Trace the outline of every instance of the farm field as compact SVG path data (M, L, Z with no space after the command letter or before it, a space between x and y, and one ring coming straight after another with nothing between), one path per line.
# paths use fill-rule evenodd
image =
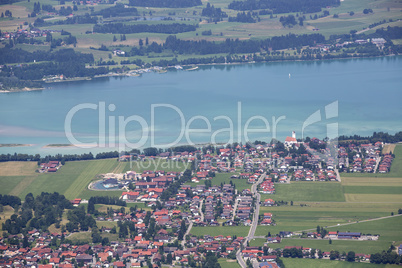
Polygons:
M293 201L322 201L341 202L345 201L341 185L339 183L331 182L293 182L289 184L275 184L275 195L269 195L261 194L261 201L267 198L271 198L277 201L283 200L288 202Z
M102 159L100 160L74 161L68 162L55 173L45 173L41 174L35 172L36 167L36 162L8 162L0 163L0 183L2 186L0 189L0 194L12 194L23 198L31 191L35 196L43 192L58 192L65 195L67 199L82 198L87 199L92 196L106 195L119 197L122 191L118 190L114 191L98 191L88 190L87 187L92 180L95 180L98 174L109 173L122 173L131 170L138 172L146 170L156 170L175 171L182 172L187 168L187 164L182 162L159 160L154 161L134 162L119 162L115 159Z
M243 23L223 21L216 23L209 23L200 15L207 2L220 8L230 16L236 16L238 11L227 9L232 0L211 0L203 1L203 5L189 8L181 8L175 9L175 17L180 18L180 23L197 24L198 28L194 31L179 33L175 35L181 39L194 40L223 41L227 38L252 39L263 39L275 36L285 35L290 33L297 34L309 34L318 32L327 38L334 34L348 34L353 30L360 31L364 30L367 34L374 32L377 28L402 25L402 16L400 10L402 6L400 2L388 0L361 0L342 1L339 7L323 8L321 12L307 14L303 26L297 24L292 27L284 27L280 22L280 17L289 14L277 14L272 18L268 15L260 15L258 23ZM93 53L96 60L107 58L112 53L90 49L90 47L99 47L103 44L125 50L127 46L138 46L140 39L148 38L150 42L163 43L169 34L159 33L144 33L126 34L127 39L123 41L118 40L114 42L112 34L92 33L86 35L86 31L91 32L94 24L66 24L41 27L42 29L65 30L76 36L78 42L75 50L87 53ZM25 28L37 18L28 17L33 8L33 2L21 1L10 5L1 6L13 12L13 19L5 18L0 19L0 27L5 31L17 30L19 26ZM171 17L169 8L146 8L138 7L139 13L147 13L151 11L154 17ZM125 24L169 24L178 22L178 20L165 21L148 19L144 21L126 21ZM91 12L88 7L80 5L74 15L82 15ZM95 11L107 8L112 5L102 4L90 7ZM54 1L46 0L41 4L49 4L58 9L62 6ZM321 16L323 11L328 11L331 15L313 20L314 15ZM156 59L144 56L140 58L146 62L151 62ZM364 8L371 8L374 12L370 14L363 14ZM57 16L49 21L64 20L64 16ZM381 22L383 23L371 29L367 29L370 25ZM201 35L203 31L212 31L210 36ZM162 58L168 60L173 59L176 55L172 55ZM191 55L191 57L199 58L205 56L199 55ZM42 46L35 45L30 47L41 49ZM120 57L114 56L114 61L120 61ZM30 46L20 44L16 47ZM349 15L351 11L355 12L353 16ZM56 32L54 37L61 37ZM207 56L217 56L215 53ZM64 5L71 6L71 2ZM127 4L128 0L121 2ZM103 22L111 21L107 19ZM335 13L338 17L334 18Z
M36 163L24 162L8 162L8 164L14 165L21 170L21 165L25 165L33 171L23 176L0 176L0 181L3 186L1 191L2 193L13 194L23 198L30 192L36 195L40 194L42 192L58 192L65 195L69 199L80 197L81 193L84 192L90 181L94 179L97 174L109 172L115 169L118 163L115 159L108 159L104 160L92 160L84 161L68 162L59 170L55 173L42 173L44 174L35 173L32 165L36 166Z
M284 239L278 246L282 247L290 245L295 246L315 247L324 250L336 249L340 251L346 251L353 250L360 253L373 253L388 249L391 244L398 246L402 241L402 233L399 229L402 224L402 217L395 217L366 222L354 223L358 221L389 216L393 213L397 215L398 209L402 208L402 179L400 165L401 165L402 145L397 144L394 151L396 156L394 160L389 174L343 174L341 183L333 184L332 195L338 197L334 200L329 202L329 197L324 194L320 194L321 187L331 187L330 184L322 186L313 182L282 184L276 184L276 195L262 195L261 199L270 198L287 201L289 205L273 207L261 207L260 214L271 211L277 226L258 226L255 236L265 236L269 231L273 236L281 231L290 231L315 230L316 226L336 226L327 229L333 231L346 231L376 234L380 234L379 241L333 241L331 245L325 240ZM254 240L253 244L262 245L264 241ZM337 226L337 224L346 224L353 223L345 226ZM294 201L291 207L290 201Z
M363 263L359 263L355 262L353 263L341 261L336 261L317 259L302 259L284 258L280 258L287 267L311 268L386 268L399 267L396 265L390 265Z

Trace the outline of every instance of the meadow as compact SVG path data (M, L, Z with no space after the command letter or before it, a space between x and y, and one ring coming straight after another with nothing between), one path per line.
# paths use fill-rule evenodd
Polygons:
M331 14L325 18L311 19L310 14L306 14L306 18L302 26L285 27L279 22L280 17L289 14L277 14L272 18L268 15L260 15L260 21L256 23L243 23L223 21L216 23L208 23L205 17L200 16L203 7L208 3L220 8L230 16L236 16L237 11L228 9L228 5L233 0L211 0L203 1L203 5L190 8L182 8L174 9L176 20L168 21L154 20L126 21L125 24L166 24L178 22L192 24L198 24L196 31L175 34L179 39L194 40L223 41L227 38L252 39L263 39L275 36L285 35L290 33L297 34L306 34L317 33L312 29L316 29L327 38L334 34L348 34L353 30L371 33L378 28L390 26L402 26L402 16L400 11L401 3L385 0L342 1L339 7L323 8ZM148 38L150 42L163 43L169 34L157 33L146 33L126 34L126 41L113 41L114 34L104 34L98 33L86 34L87 30L92 32L93 24L82 24L78 25L70 24L68 25L58 25L42 27L43 29L64 30L70 32L77 37L78 43L75 49L82 52L93 53L96 60L109 58L110 51L103 51L91 50L90 47L98 47L102 44L111 47L126 49L126 47L138 46L140 39ZM4 18L0 20L0 27L4 30L14 30L26 23L33 23L36 18L27 18L33 7L33 3L25 0L18 2L13 5L7 5L3 7L13 12L14 18ZM154 17L172 17L170 8L146 8L138 7L139 13L148 13L152 11ZM81 15L91 12L88 6L80 5L75 15ZM112 5L103 4L90 7L96 11L109 7ZM50 4L59 9L58 1L44 0L42 4ZM386 22L371 29L367 29L369 25L386 20ZM146 62L152 62L155 58L144 56L139 57ZM374 12L370 14L363 14L364 8L371 8ZM169 60L178 55L157 55ZM201 32L210 30L213 34L205 37ZM56 17L51 19L51 21L66 19L62 16ZM196 58L205 56L199 55L188 55ZM352 16L348 15L352 10L356 14ZM120 61L120 57L113 57L114 60ZM35 46L30 47L41 49L42 46ZM311 15L321 15L322 11ZM103 22L109 22L111 19L104 19ZM22 47L28 45L19 45L16 47ZM54 37L61 37L55 33ZM129 1L120 1L125 4ZM118 38L120 34L115 34ZM214 54L208 56L218 56ZM334 18L335 13L338 17Z
M39 173L35 172L37 167L36 162L8 162L0 163L0 183L3 187L0 187L0 194L12 194L24 198L26 194L31 193L37 195L43 192L58 192L66 196L67 199L82 198L87 199L92 196L106 195L119 197L122 191L118 190L114 191L94 191L87 188L90 182L97 179L97 175L107 173L123 173L132 170L139 172L146 170L159 170L183 172L188 167L187 163L178 162L176 161L164 160L133 162L120 162L115 159L103 159L101 160L73 161L68 162L55 173Z
M373 221L360 222L364 220L388 216L392 213L397 214L398 209L402 208L402 177L400 173L402 146L398 144L395 148L396 157L391 168L390 174L360 174L363 176L342 176L342 183L325 183L321 185L314 182L306 182L286 184L276 184L276 195L265 195L261 198L270 198L287 201L289 205L273 207L261 207L260 214L271 211L277 226L258 226L255 236L265 236L269 232L273 235L283 231L299 232L304 231L315 231L317 224L324 227L333 226L326 228L331 231L346 231L376 234L380 235L379 241L334 241L330 244L325 240L289 239L284 239L278 247L291 246L300 246L318 248L325 250L335 249L341 251L353 250L360 253L373 253L388 249L391 244L398 245L402 242L402 232L399 228L402 224L402 217L397 216ZM325 195L325 187L332 187L331 196ZM255 245L263 245L264 240L251 241ZM293 200L293 207L289 204Z
M384 268L399 267L396 265L389 265L364 263L354 262L354 263L342 261L335 261L319 259L301 259L285 258L281 258L283 262L286 267L312 268Z
M341 202L345 201L344 196L342 191L342 187L339 183L333 182L293 182L289 184L275 184L275 195L269 195L261 194L261 201L267 198L271 198L277 201L281 201L282 200L290 202L291 201L304 201Z
M233 260L221 258L219 260L218 258L219 265L220 263L221 268L239 268L241 267L237 262L236 260Z

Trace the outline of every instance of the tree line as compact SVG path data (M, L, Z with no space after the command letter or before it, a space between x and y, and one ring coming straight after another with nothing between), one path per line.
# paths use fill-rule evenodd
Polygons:
M311 13L320 12L324 8L328 6L340 6L340 0L247 0L245 1L235 1L231 2L228 6L229 9L244 11L250 10L248 11L263 9L270 9L274 14L296 12Z
M251 12L240 12L234 17L230 16L228 19L229 22L233 22L250 23L254 23L258 20L254 19L254 18ZM259 18L258 19L259 21Z
M99 33L127 34L134 33L140 33L145 32L156 33L175 34L185 32L194 31L197 29L198 25L180 23L166 24L150 24L152 25L144 24L131 24L131 25L120 23L109 23L107 24L98 24L94 25L93 31Z
M31 65L9 66L4 66L0 75L0 77L14 77L22 81L40 81L45 76L59 75L63 74L66 78L79 77L92 77L96 75L105 74L110 71L105 67L95 68L86 68L85 64L94 62L93 55L76 52L72 49L62 49L48 54L41 52L35 52L36 58L33 57L33 53L27 52L22 52L23 50L14 51L10 49L4 48L3 51L8 52L13 56L1 54L0 59L1 64L15 62L18 60L25 62L29 59L40 61L51 60L51 62L45 62ZM10 85L3 83L3 87L10 87ZM21 51L22 55L17 55L17 51Z
M69 17L65 20L58 20L53 22L51 21L46 21L41 18L37 18L34 23L35 28L36 27L42 27L56 25L78 24L95 24L99 21L98 20L96 16L90 16L87 12L85 15L81 15L70 17Z
M95 204L104 204L109 205L126 206L126 202L122 200L121 201L118 197L100 196L93 196L95 197L91 197L88 202L87 212L90 214L94 214L95 212Z
M17 197L13 199L13 203L15 206L15 213L2 224L2 229L11 234L18 234L34 229L39 229L46 231L49 226L56 223L56 228L59 228L64 209L72 209L72 204L64 196L57 193L46 193L42 192L41 194L35 197L30 193L26 195L24 204L22 204L21 211L17 214L19 210L18 199ZM7 198L10 199L9 195Z
M93 12L92 15L100 15L104 18L114 17L133 16L138 16L139 14L137 9L133 7L127 8L124 7L124 4L120 3L115 4L117 5L108 8L102 9L96 12Z
M213 4L212 6L210 3L207 3L207 7L203 8L201 15L207 17L212 18L214 22L216 22L220 21L224 18L228 17L228 15L219 8L215 8Z
M181 8L197 6L202 5L202 4L201 0L129 0L129 5L131 6L152 7L156 7L175 8Z
M237 53L255 53L263 50L268 51L270 47L274 50L312 45L316 43L321 43L325 41L325 37L320 34L301 35L289 34L284 36L278 36L262 40L249 40L227 39L223 42L209 42L205 40L195 41L178 39L176 36L168 36L165 42L162 46L163 50L168 50L176 52L180 54L199 54L203 55L207 54L228 53L234 54Z
M360 141L372 143L378 142L378 141L386 143L394 143L401 142L402 140L402 131L399 131L393 135L385 132L374 132L372 136L368 136L352 135L351 136L343 135L339 136L338 141L351 141L349 140L356 141Z

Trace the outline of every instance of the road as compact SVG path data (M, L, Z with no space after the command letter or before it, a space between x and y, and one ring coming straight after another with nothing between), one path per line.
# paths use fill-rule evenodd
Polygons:
M232 211L232 219L231 219L233 222L236 214L236 211L239 201L240 200L236 198L234 207Z
M341 182L341 177L337 168L335 168L335 172L337 179L337 181Z
M251 193L255 196L257 197L256 203L255 204L254 217L248 235L244 241L242 246L245 247L247 246L247 242L251 240L254 236L256 229L258 225L259 214L260 206L260 200L261 196L260 195L257 191L258 185L263 182L264 178L265 180L266 173L265 173L260 176L260 177L256 183L252 185L251 189ZM237 260L239 264L242 268L246 268L247 267L242 256L241 249L241 248L237 251L236 256Z
M257 191L258 185L262 183L266 176L265 172L264 174L261 175L259 179L256 183L252 185L251 190L252 194L256 196L257 198L255 206L254 215L253 222L252 220L252 225L249 231L248 238L247 236L247 241L250 241L254 236L258 224L261 196Z
M377 169L381 160L381 159L380 155L378 158L377 156L376 162L375 169L374 167L373 173L376 173L377 171Z
M202 207L204 199L203 201L202 199L199 205L199 211L201 218L201 222L205 221L204 220L204 213L202 211Z
M190 223L187 229L185 235L184 233L183 240L182 239L181 244L183 248L184 249L185 249L185 245L186 237L190 232L193 225L193 223L191 220Z

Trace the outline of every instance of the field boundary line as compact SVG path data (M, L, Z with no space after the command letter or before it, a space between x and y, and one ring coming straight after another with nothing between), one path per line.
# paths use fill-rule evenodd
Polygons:
M402 216L402 214L397 214L395 215L382 217L371 219L370 219L359 221L347 223L336 225L328 226L324 228L330 228L343 226L355 224L361 223L374 221L386 219L396 217ZM316 230L316 228L311 228L313 229L309 229L298 231L293 232L296 233L297 233L305 231L309 231Z

